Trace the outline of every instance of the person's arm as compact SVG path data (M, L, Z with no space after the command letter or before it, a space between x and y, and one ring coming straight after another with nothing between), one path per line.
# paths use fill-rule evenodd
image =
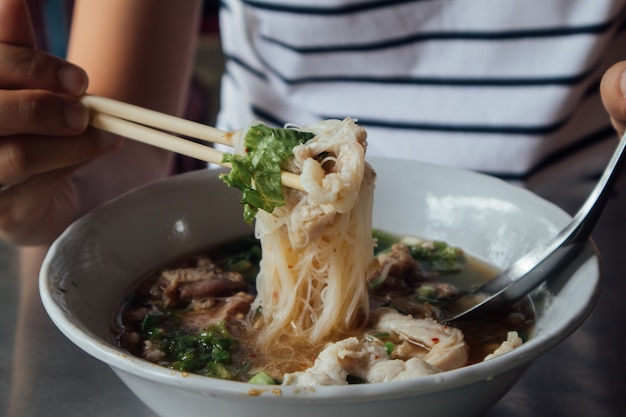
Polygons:
M106 96L175 115L181 115L185 105L195 50L201 4L200 0L76 0L67 59L85 69L90 78L88 93ZM73 177L79 196L78 215L82 214L122 192L166 175L170 169L170 154L159 149L127 140L120 150L95 160L77 172Z

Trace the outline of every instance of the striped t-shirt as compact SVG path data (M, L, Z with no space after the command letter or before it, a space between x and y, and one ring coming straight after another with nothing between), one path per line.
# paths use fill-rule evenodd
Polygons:
M220 14L223 47L226 55L226 69L222 84L222 105L217 124L226 129L239 129L255 119L279 126L287 122L306 124L329 118L354 117L368 130L368 155L409 158L476 170L531 186L552 185L598 175L616 144L616 136L600 100L599 85L602 74L611 64L626 57L626 8L621 0L237 0L224 0Z

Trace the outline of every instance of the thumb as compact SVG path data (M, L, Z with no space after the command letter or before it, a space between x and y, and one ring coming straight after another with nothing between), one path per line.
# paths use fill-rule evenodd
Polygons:
M603 103L611 118L613 125L621 136L626 128L626 61L622 61L616 63L606 71L601 81L600 90Z
M2 42L18 46L23 46L36 48L36 39L29 10L27 5L26 0L0 0L0 42Z

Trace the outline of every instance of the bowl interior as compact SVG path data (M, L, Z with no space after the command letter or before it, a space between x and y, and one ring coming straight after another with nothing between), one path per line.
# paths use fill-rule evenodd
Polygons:
M44 306L55 323L74 343L95 357L124 372L169 384L235 393L247 393L250 385L193 376L182 379L169 370L130 357L112 345L109 331L111 318L132 282L182 255L199 251L215 243L251 232L251 226L243 222L239 191L225 187L214 171L206 170L170 178L132 192L96 210L73 224L53 245L43 264L40 285ZM563 211L528 192L495 179L470 172L409 161L376 158L370 160L378 175L375 194L374 227L385 231L447 241L462 248L496 266L503 267L558 231L570 218ZM597 254L591 242L573 264L554 276L554 280L534 292L538 320L533 338L515 352L485 363L414 381L403 381L385 388L357 387L320 387L315 398L351 398L356 392L397 397L407 394L426 393L482 380L526 366L530 361L563 340L586 318L597 296L599 281ZM284 390L281 401L286 401L295 391Z

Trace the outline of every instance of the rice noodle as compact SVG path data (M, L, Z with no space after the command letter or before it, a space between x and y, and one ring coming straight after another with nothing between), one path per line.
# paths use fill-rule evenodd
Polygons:
M294 148L294 171L299 172L305 192L284 189L286 205L275 209L272 213L261 211L257 214L255 232L261 243L263 253L257 280L257 296L252 309L253 314L261 313L262 323L261 340L269 340L279 336L307 337L313 342L320 342L354 331L367 322L369 306L366 278L373 259L372 214L375 173L365 161L366 132L350 119L340 120L329 120L300 128L316 135L306 143Z

